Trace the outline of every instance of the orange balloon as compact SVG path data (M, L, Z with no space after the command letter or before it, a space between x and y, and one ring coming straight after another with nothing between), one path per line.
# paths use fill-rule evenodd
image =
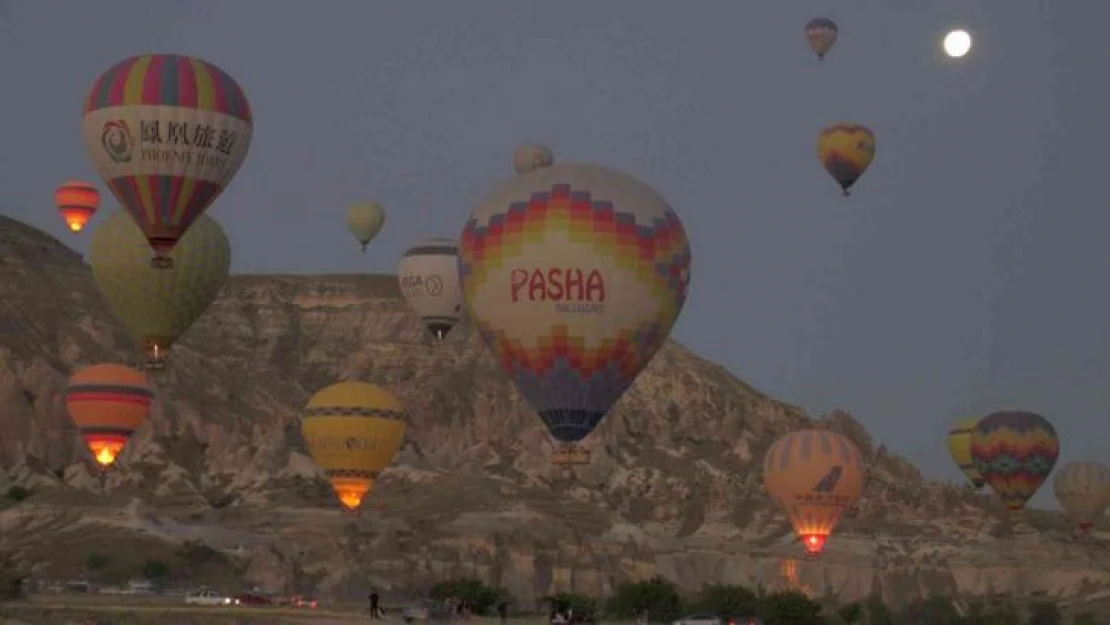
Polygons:
M110 467L133 434L146 420L151 409L153 394L144 373L131 367L114 364L98 364L81 369L71 377L65 396L66 405L73 421L97 463L102 467Z
M75 233L80 233L99 207L99 192L95 186L89 183L78 181L67 181L55 190L55 201L58 209L70 230Z
M866 471L862 455L853 443L841 435L826 430L803 430L785 435L772 445L765 456L764 467L765 488L786 514L810 557L817 557L845 509L855 504L862 494Z

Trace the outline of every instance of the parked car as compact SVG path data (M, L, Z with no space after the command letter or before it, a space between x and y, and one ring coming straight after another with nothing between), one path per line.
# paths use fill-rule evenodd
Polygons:
M185 602L187 605L210 606L222 606L231 605L236 602L233 598L226 596L214 589L204 588L189 592L185 597Z
M674 625L729 625L719 617L709 614L701 613L697 613L682 617L671 624Z
M316 597L308 595L297 595L292 598L291 605L298 608L315 608L319 605Z
M597 625L596 617L592 610L585 607L572 607L565 612L561 611L554 612L549 621L551 625Z
M729 617L727 620L727 625L764 625L763 621L757 617L753 616L741 616L737 617Z
M402 617L405 623L412 623L413 621L444 622L451 620L450 610L441 602L425 599L411 603L402 610Z
M257 593L250 592L237 595L234 599L234 603L237 605L270 605L274 603L269 597Z

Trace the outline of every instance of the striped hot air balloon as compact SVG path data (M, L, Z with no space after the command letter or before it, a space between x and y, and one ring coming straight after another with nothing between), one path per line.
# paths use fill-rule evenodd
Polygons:
M838 27L831 19L820 17L812 20L807 23L805 27L805 37L810 47L820 60L822 60L838 39Z
M1072 462L1064 465L1056 474L1054 480L1054 489L1057 500L1067 515L1076 523L1079 535L1085 534L1103 514L1110 502L1110 468L1095 462Z
M390 463L402 446L406 424L406 418L400 403L391 393L377 386L361 382L349 381L331 385L316 393L307 404L302 418L302 430L309 453L324 472L339 500L348 511L356 511L372 489L378 476Z
M947 445L951 458L960 470L977 490L983 488L985 484L984 479L975 466L971 453L971 441L974 429L979 419L966 419L960 421L948 432Z
M112 466L119 454L136 430L146 421L152 406L153 394L144 373L128 366L104 363L86 367L73 374L65 394L66 406L75 425L96 462L103 468Z
M79 181L67 181L57 188L54 195L57 208L71 232L79 234L98 209L100 197L98 189L90 183Z
M817 155L823 167L841 188L844 196L849 196L851 188L869 167L875 157L876 141L873 132L861 124L843 122L830 125L820 132L817 144Z
M810 429L787 434L774 443L765 455L763 480L767 491L786 514L810 558L817 558L844 511L858 501L862 493L866 475L866 469L862 455L857 447L846 437L829 431Z
M1007 509L1015 513L1021 511L1030 498L1034 495L1052 471L1059 455L1059 442L1055 429L1049 421L1039 414L1022 411L1003 411L991 414L979 421L972 435L971 452L976 469Z

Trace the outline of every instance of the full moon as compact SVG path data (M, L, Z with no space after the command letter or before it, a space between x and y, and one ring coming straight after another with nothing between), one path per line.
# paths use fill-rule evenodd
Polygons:
M970 34L964 30L955 30L948 33L944 38L943 45L946 54L950 57L957 58L965 56L969 51L972 45L972 40Z

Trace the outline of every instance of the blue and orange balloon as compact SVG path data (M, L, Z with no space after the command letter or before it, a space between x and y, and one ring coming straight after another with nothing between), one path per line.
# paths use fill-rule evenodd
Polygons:
M1022 510L1052 472L1058 458L1060 449L1058 436L1052 424L1040 414L1022 411L1003 411L991 414L980 420L972 434L971 452L975 468L1009 511L1016 512Z
M817 145L818 158L824 168L842 189L843 195L848 196L851 188L869 167L875 156L876 143L874 133L865 126L854 123L837 123L824 128L819 135Z

